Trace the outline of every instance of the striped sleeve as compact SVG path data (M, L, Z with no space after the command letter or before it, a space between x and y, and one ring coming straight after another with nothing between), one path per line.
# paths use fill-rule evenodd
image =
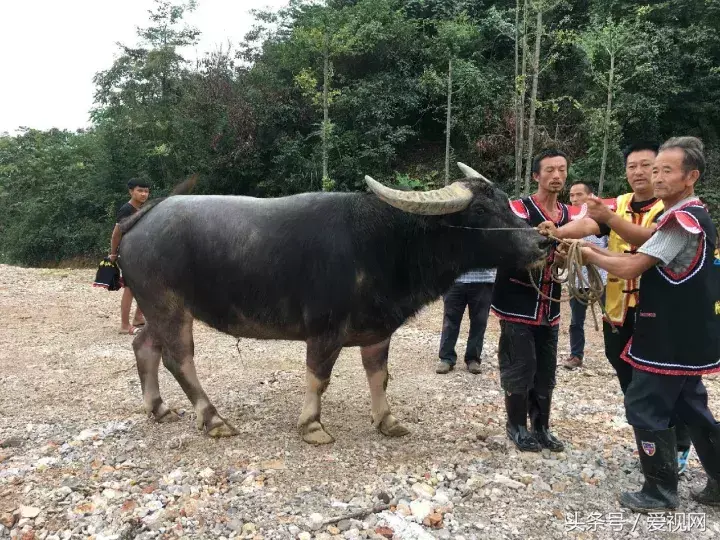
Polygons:
M646 243L638 249L638 253L642 253L659 259L665 267L686 250L687 246L693 239L693 235L676 222L672 222L663 227L655 232Z

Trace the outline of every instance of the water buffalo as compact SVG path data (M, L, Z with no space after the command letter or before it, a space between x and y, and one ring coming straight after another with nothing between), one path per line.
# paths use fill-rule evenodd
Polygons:
M145 408L159 423L178 419L176 413L162 401L157 380L160 358L194 405L198 427L213 437L234 435L238 432L220 416L199 382L194 365L193 320L197 319L222 332L236 337L306 341L306 394L298 425L302 438L310 444L327 444L334 440L320 422L321 396L329 384L332 368L342 348L359 346L370 389L372 423L385 436L402 436L409 432L391 413L386 397L388 352L392 333L424 306L440 297L460 274L475 267L528 266L545 258L548 241L511 212L506 194L468 167L460 164L467 177L441 189L425 192L393 190L366 176L371 193L308 193L266 200L244 196L176 195L149 204L120 225L123 233L118 260L124 276L148 322L133 342ZM483 231L487 228L527 228L522 231Z

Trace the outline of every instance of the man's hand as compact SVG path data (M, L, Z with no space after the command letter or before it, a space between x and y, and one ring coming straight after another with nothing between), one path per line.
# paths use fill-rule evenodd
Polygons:
M591 262L594 257L594 252L592 248L590 247L583 246L581 249L582 261L583 265L586 265Z
M598 198L588 198L586 202L587 208L587 215L592 219L598 223L606 224L611 219L614 214L615 213Z
M108 256L108 257L111 261L115 261L119 255L110 253Z
M538 232L543 235L547 236L551 235L557 237L557 232L558 230L555 224L551 221L545 221L540 224L537 227Z

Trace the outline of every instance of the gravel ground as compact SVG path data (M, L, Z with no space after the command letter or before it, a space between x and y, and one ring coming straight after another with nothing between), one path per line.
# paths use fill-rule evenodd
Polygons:
M434 374L442 314L441 303L433 304L398 331L391 345L389 399L394 414L412 430L402 439L387 439L371 428L369 392L357 349L345 350L337 363L332 382L323 399L323 422L338 442L315 448L303 443L295 428L304 393L304 344L278 341L235 340L199 324L195 324L196 362L201 381L221 413L241 432L235 437L213 441L195 430L192 408L176 382L161 366L161 389L168 404L185 410L180 422L158 425L144 416L130 336L118 334L120 294L90 287L95 270L27 269L0 265L0 311L4 317L0 342L0 536L25 539L236 538L260 539L309 538L484 539L517 538L680 538L690 532L694 538L720 538L720 510L694 505L688 491L704 484L705 476L693 452L688 473L680 480L681 507L674 515L639 517L620 508L615 499L619 490L639 487L641 480L632 432L624 420L621 392L602 353L602 339L588 316L587 367L571 372L560 368L554 402L554 430L568 445L562 454L517 454L504 435L504 416L496 356L498 321L492 317L486 334L484 373L472 376L462 366L444 377ZM713 410L720 415L720 385L715 377L707 380ZM569 312L565 309L559 356L567 355ZM464 322L457 352L462 359L467 326Z

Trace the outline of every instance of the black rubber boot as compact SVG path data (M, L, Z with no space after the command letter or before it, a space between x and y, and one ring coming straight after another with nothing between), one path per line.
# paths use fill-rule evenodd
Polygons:
M509 394L505 391L505 403L507 415L506 433L520 451L529 452L539 452L541 447L539 443L527 429L527 408L528 404L527 395L523 393L519 393Z
M529 396L530 416L532 428L532 434L542 447L548 449L553 452L562 452L564 449L564 444L551 433L549 429L550 411L552 400L552 391L549 391L547 395L538 394L535 390L531 390Z
M620 505L637 512L644 513L675 510L678 506L678 497L677 493L678 479L678 467L675 429L673 427L665 430L651 431L634 428L640 459L645 481L641 491L632 493L628 492L622 493L619 498Z
M691 497L699 503L712 506L720 506L720 423L713 429L688 427L694 445L699 458L708 476L707 485L702 491L691 491Z

